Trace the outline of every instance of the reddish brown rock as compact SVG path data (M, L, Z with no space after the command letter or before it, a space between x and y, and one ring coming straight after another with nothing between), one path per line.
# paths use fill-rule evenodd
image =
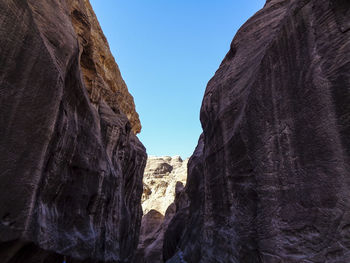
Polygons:
M215 75L208 84L201 109L201 120L203 128L203 136L195 153L189 163L189 175L186 188L190 201L189 208L180 209L172 221L165 235L164 258L179 262L177 258L182 253L186 262L260 263L337 263L350 261L350 107L350 37L349 22L350 2L343 0L295 0L285 1L271 0L239 30L231 45L230 50ZM190 212L186 218L180 214L186 210Z
M111 94L118 91L126 93L126 87L113 88L107 81L119 78L120 74L110 55L105 39L94 39L102 37L88 1L38 0L2 0L0 4L0 198L0 262L5 263L25 263L62 262L65 254L69 263L76 262L92 263L101 262L130 262L137 245L142 212L141 208L142 176L146 161L145 149L134 134L139 129L132 105L128 112L123 105L130 103L130 95L108 101ZM98 79L100 87L88 86L89 77ZM77 28L79 23L84 27L87 39L82 38ZM103 63L96 58L105 55L106 72L101 71ZM95 100L90 101L87 89L93 99L95 91L102 94ZM122 98L128 97L124 103Z
M67 0L67 2L73 26L78 36L81 54L80 63L83 75L85 86L89 94L90 100L94 105L98 105L99 101L102 99L116 112L122 111L130 121L132 129L135 134L141 132L141 126L138 114L135 109L134 99L129 92L118 67L111 52L107 41L104 35L94 12L88 0Z

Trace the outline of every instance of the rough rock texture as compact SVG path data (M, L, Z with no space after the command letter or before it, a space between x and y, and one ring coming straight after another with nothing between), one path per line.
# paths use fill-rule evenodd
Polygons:
M175 199L176 213L172 216L171 220L168 224L163 237L163 258L164 262L169 259L169 263L173 263L177 262L182 263L181 258L183 261L183 251L179 244L184 243L186 247L190 247L189 251L193 253L190 258L191 262L199 262L201 257L200 251L201 249L199 239L202 234L203 214L205 193L203 171L203 149L204 145L203 140L203 135L201 135L197 146L188 163L188 175L186 187L178 191Z
M134 259L134 263L163 263L163 250L164 234L170 222L176 211L174 202L172 203L167 210L164 216L159 212L155 210L151 210L143 216L141 226L140 236L138 248Z
M178 155L174 157L148 157L144 175L144 190L142 198L142 203L144 215L142 219L140 238L138 247L134 263L163 263L163 258L162 252L163 248L164 234L171 220L175 214L177 207L188 200L184 196L184 184L186 183L188 159L183 161Z
M72 22L79 39L81 55L80 63L83 74L85 85L89 93L90 99L93 104L97 105L102 98L115 112L122 111L128 118L131 124L134 133L138 133L142 130L138 114L136 111L133 98L129 92L111 52L107 41L104 35L94 12L88 0L67 0L71 15Z
M150 210L147 214L143 216L142 220L139 244L135 258L134 263L163 263L163 247L165 231L168 229L169 224L175 215L187 217L188 214L184 215L183 213L189 211L184 209L180 213L179 209L182 208L188 207L189 203L187 194L184 190L184 186L182 182L177 182L176 187L175 199L173 203L169 205L168 209L166 211L164 216L156 210Z
M178 210L177 215L188 211L188 217L175 216L167 230L164 245L164 259L170 259L176 253L183 252L186 262L257 263L261 262L276 263L341 263L350 262L350 59L350 2L346 0L295 0L285 1L271 0L241 28L232 42L231 48L212 80L208 83L201 110L203 133L196 151L189 162L189 174L186 189L191 205Z
M138 242L138 237L142 214L141 203L143 171L146 163L146 154L144 148L132 131L138 131L136 122L131 125L123 111L127 108L122 104L107 100L114 89L108 82L117 79L120 74L111 57L105 39L99 40L101 33L90 6L87 1L45 0L1 0L0 5L0 190L0 262L22 263L61 262L65 254L69 262L130 262ZM81 35L79 23L87 28L92 27L91 34ZM89 80L94 78L101 82L97 86L85 87ZM102 95L91 103L87 91L88 88L93 99L95 92ZM125 114L134 116L132 107ZM130 96L123 104L129 104ZM82 42L85 35L87 43Z
M144 189L142 197L142 203L143 213L146 214L153 209L164 215L170 204L173 203L176 193L176 188L177 182L181 182L184 186L186 184L188 159L182 160L180 156L168 157L153 157L148 157L143 179L144 185Z

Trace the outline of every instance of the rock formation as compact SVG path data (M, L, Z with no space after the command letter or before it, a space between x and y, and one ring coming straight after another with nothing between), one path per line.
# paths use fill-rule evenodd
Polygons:
M176 211L177 203L179 200L183 200L182 195L187 176L187 167L188 159L183 161L178 155L174 157L150 157L148 158L144 174L144 191L142 197L142 204L144 215L142 220L139 244L134 263L163 263L163 258L162 251L163 247L164 233L167 228L170 221L173 217Z
M168 226L170 221L173 217L175 213L175 205L174 203L169 206L164 216L156 210L151 210L143 216L141 226L140 236L138 248L133 263L163 263L163 251L164 233Z
M203 132L196 150L189 162L189 172L186 189L190 202L189 206L179 207L166 232L163 251L165 260L172 258L172 262L181 262L175 257L182 253L186 262L258 263L262 262L275 263L331 263L350 262L350 77L350 2L346 0L271 0L266 2L264 8L252 17L237 33L226 56L215 75L208 84L201 107L201 120Z
M137 245L142 214L141 203L143 171L146 163L145 149L134 134L141 128L132 98L127 89L90 5L87 0L1 0L0 5L0 192L0 262L23 263L62 262L64 254L69 262L130 262Z
M170 204L173 203L176 193L176 188L177 182L181 182L184 186L186 184L187 174L187 167L188 159L183 161L180 156L168 157L153 157L148 157L143 179L144 187L142 198L143 213L146 214L152 209L157 211L164 215Z
M89 93L90 101L94 104L98 104L102 98L114 111L122 111L128 118L131 124L134 133L138 133L142 130L138 114L135 110L134 100L128 90L117 65L111 52L107 41L104 35L94 12L88 0L67 0L73 26L78 36L81 54L80 62L84 80L85 86Z

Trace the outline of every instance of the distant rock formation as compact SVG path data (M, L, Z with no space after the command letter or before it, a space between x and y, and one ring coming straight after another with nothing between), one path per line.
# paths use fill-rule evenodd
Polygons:
M152 209L157 211L164 215L170 204L173 203L176 193L176 188L177 182L181 182L184 186L186 184L188 159L182 160L180 156L168 157L153 157L148 157L143 179L144 187L142 198L142 203L143 213L146 214Z
M201 110L202 135L195 153L189 161L186 190L190 204L178 209L165 234L164 249L164 259L179 262L176 254L182 254L185 261L193 263L221 262L226 263L297 263L324 262L331 263L350 262L350 70L350 0L269 0L264 8L251 18L239 31L231 44L231 48L215 75L208 84L204 97Z
M142 178L147 156L144 148L135 135L141 128L132 98L127 89L90 5L87 0L2 0L0 4L0 177L0 263L24 263L62 262L65 255L68 263L130 262L137 246L142 213L141 204Z
M162 256L163 247L164 233L176 212L177 202L185 199L180 197L184 193L183 191L187 176L187 167L188 159L183 161L179 156L173 157L148 157L144 175L144 191L142 197L142 204L144 215L142 220L139 244L134 263L163 263L163 254Z

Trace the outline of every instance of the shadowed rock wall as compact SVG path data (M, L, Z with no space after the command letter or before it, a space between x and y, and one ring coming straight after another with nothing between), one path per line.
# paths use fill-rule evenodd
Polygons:
M91 103L86 88L90 90L90 96L94 97L94 86L88 87L88 79L97 77L104 90L115 91L109 85L108 80L114 81L115 77L103 77L102 62L95 58L105 55L106 75L115 74L120 77L119 82L124 84L108 50L107 42L101 37L102 32L94 33L83 43L78 29L77 15L93 28L99 28L88 1L42 0L2 0L0 4L0 198L0 258L2 263L62 262L62 255L66 255L70 262L130 262L137 245L142 213L141 207L142 179L146 158L145 149L134 134L139 129L132 107L127 111L119 100L108 101L109 93L100 96ZM86 43L92 49L90 54L84 54ZM101 41L106 46L98 46ZM134 115L128 120L126 115ZM91 59L88 63L82 59Z
M164 259L170 259L176 253L183 253L187 262L257 263L262 262L275 263L350 262L350 64L350 37L349 22L350 2L341 0L295 0L285 1L271 0L239 30L232 43L230 50L215 75L208 84L201 108L201 120L203 131L197 150L189 162L189 173L186 189L191 204L179 210L178 214L189 211L187 217L175 216L165 234Z

